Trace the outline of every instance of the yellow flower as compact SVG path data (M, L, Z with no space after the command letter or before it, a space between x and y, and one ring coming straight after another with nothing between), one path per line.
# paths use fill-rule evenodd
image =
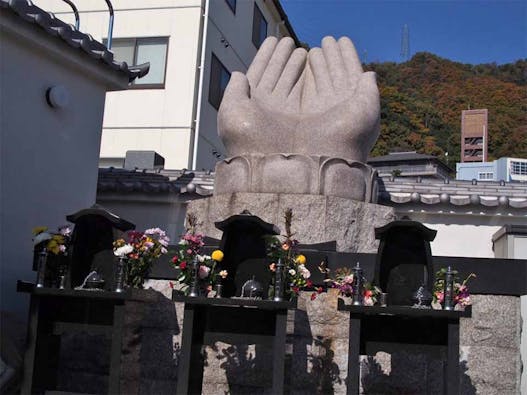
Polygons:
M37 235L46 231L47 229L48 231L48 227L44 226L40 226L33 228L33 230L32 231L33 235Z
M303 255L298 255L295 260L296 263L300 265L305 265L306 261L306 257Z
M53 235L52 238L56 243L60 244L64 244L65 240L63 236L61 235Z
M223 252L220 250L214 250L211 255L212 259L218 262L221 262L223 260L224 256Z
M48 251L49 251L54 254L58 255L60 251L60 246L57 242L57 241L53 239L48 242L47 247Z

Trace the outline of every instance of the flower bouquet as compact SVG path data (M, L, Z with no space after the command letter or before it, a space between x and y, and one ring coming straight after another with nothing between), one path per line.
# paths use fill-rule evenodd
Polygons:
M354 274L351 268L340 268L336 269L334 278L329 278L325 280L330 287L338 290L339 296L348 297L352 297L354 292ZM376 304L381 291L379 288L364 280L363 287L363 305L368 306L372 306ZM329 269L325 268L327 274L329 273Z
M64 288L65 278L68 264L67 260L68 252L72 230L69 225L64 225L58 228L57 232L49 232L47 227L43 226L37 227L33 229L34 255L33 269L39 272L37 282L42 286L46 283L52 286L58 285L59 288Z
M293 238L294 234L291 230L291 226L293 217L293 212L290 208L285 211L285 235L282 236L282 241L279 237L273 236L267 238L267 254L271 261L269 269L272 273L272 278L269 293L270 298L274 298L276 275L275 277L276 270L280 269L283 270L283 275L285 287L284 289L285 299L291 299L297 296L301 290L309 289L313 289L313 284L310 279L311 275L310 271L306 268L306 257L298 252L299 241ZM318 293L322 292L322 288L318 288L311 294L311 300L315 299ZM278 261L283 265L282 269L278 265Z
M457 275L458 271L453 271L455 277L453 291L454 295L453 299L454 305L463 308L471 304L471 298L467 284L470 279L477 276L473 273L471 273L460 283ZM436 276L434 285L433 300L432 308L440 309L444 301L444 293L445 281L447 270L446 268L442 268L436 272Z
M131 231L126 233L125 238L118 239L113 243L115 255L120 258L125 258L127 262L125 269L125 280L128 286L142 289L144 280L148 275L155 260L162 255L167 253L167 247L169 242L169 238L164 231L158 228L152 228L144 231L145 232Z
M177 280L181 287L179 289L187 295L191 292L192 287L197 287L196 291L202 294L206 294L211 291L215 285L220 284L222 280L226 278L228 274L226 270L217 271L217 263L222 261L224 253L220 250L215 250L210 256L201 253L202 247L204 246L203 235L196 232L197 218L192 214L188 214L187 219L187 231L181 238L177 246L177 250L176 254L171 260L173 267L179 270L179 276Z

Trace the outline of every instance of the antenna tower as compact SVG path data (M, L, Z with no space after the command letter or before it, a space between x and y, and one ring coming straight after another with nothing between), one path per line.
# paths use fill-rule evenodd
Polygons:
M409 60L410 51L409 44L409 29L407 24L404 24L402 28L401 39L401 60L405 62Z

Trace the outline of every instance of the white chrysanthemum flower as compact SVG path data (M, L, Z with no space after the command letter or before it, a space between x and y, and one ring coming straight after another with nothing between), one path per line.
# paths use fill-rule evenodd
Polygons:
M296 275L296 271L294 269L290 269L289 272L290 275L292 276Z
M49 240L53 237L52 236L50 233L44 232L42 232L40 233L34 237L34 244L35 246L39 244L44 241Z
M119 257L123 257L127 255L133 251L133 246L129 244L127 244L123 246L115 249L114 251L114 255Z

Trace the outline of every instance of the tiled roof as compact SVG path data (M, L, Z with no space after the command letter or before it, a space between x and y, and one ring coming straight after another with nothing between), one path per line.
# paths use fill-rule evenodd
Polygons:
M77 30L73 26L68 24L57 18L52 14L32 4L30 0L0 0L0 10L4 9L11 12L27 22L39 27L49 35L59 38L73 48L77 48L105 65L112 70L127 75L130 82L147 74L149 70L150 64L146 63L140 65L130 66L125 62L121 62L115 61L113 53L107 49L105 45L95 40L88 34L83 33Z
M154 193L172 193L181 194L183 193L196 194L203 196L208 196L212 194L214 181L214 177L213 173L181 170L160 170L159 172L142 170L130 170L109 168L99 169L98 188L98 192L131 192Z
M398 152L394 153L391 153L387 155L372 157L368 158L367 163L386 162L399 161L418 160L423 159L430 160L437 159L438 161L437 157L431 155L421 154L414 152Z
M427 205L443 204L457 206L479 205L491 208L500 206L515 209L527 209L527 183L504 183L487 181L476 183L469 181L450 180L443 182L435 180L424 179L420 182L403 178L396 178L392 181L388 179L379 179L379 190L378 194L379 202L384 204L397 205L408 203L417 203ZM116 169L99 169L98 192L131 192L154 193L187 193L208 196L212 195L214 183L214 173L202 171L172 170L149 171Z
M392 202L397 204L414 203L422 203L426 205L443 204L450 204L455 206L478 205L489 207L495 207L499 206L517 209L527 208L527 183L504 183L487 181L483 182L452 180L441 182L425 179L421 182L396 178L392 181L388 179L383 179L379 188L379 202Z

